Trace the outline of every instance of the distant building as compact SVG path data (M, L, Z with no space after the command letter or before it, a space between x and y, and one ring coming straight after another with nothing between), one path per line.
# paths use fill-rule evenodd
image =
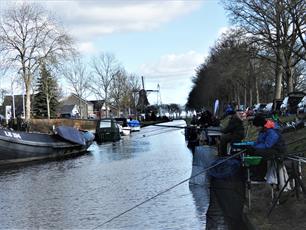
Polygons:
M92 118L105 118L106 116L106 110L105 101L103 100L92 100L88 102L91 102L93 105L93 114ZM108 109L108 115L109 117L113 117L117 114L117 110L114 106L110 105L109 105L107 109Z
M24 95L14 95L15 113L15 117L21 116L22 117L24 116L23 112L24 104L26 100L26 96ZM5 116L6 112L5 110L6 106L11 106L11 114L12 118L14 114L13 107L13 99L12 95L7 95L6 97L5 95L3 102L1 107L0 105L0 114L4 116ZM31 98L32 100L32 96L31 94ZM24 101L23 99L24 96Z
M72 118L79 118L86 119L90 117L93 113L93 103L92 103L81 98L74 94L72 94L67 97L61 100L57 112L59 117Z
M60 112L59 111L60 117L65 118L78 118L79 116L79 110L78 106L73 104L74 105L63 105L59 108Z

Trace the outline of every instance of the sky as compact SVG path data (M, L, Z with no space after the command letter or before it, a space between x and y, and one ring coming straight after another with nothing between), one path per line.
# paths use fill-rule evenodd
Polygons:
M174 103L183 105L187 102L187 98L192 86L192 78L195 74L195 69L205 61L210 49L218 38L229 26L225 11L218 0L101 0L97 1L73 0L42 0L40 1L30 1L39 3L52 13L54 17L58 19L67 32L73 36L76 43L77 48L84 57L89 59L98 55L103 52L113 53L129 74L131 73L144 77L145 90L156 90L159 83L162 103ZM156 92L148 94L150 104L155 104L157 100ZM13 3L12 1L0 0L0 7L4 8Z

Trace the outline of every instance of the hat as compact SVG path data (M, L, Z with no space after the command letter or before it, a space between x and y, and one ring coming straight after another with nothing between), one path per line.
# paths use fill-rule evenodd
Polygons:
M265 125L266 121L265 117L262 115L256 115L253 120L253 125L258 127L262 126L263 127Z

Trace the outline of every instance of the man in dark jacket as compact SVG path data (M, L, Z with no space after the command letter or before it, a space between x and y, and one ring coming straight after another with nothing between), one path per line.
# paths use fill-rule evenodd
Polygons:
M203 111L200 118L198 122L200 123L198 124L202 127L200 128L206 128L210 126L211 126L212 120L212 113L208 110L204 110L206 111Z
M243 122L240 116L239 111L233 111L229 113L230 118L228 124L225 128L221 130L222 133L220 141L219 155L224 156L228 155L227 154L227 146L229 143L238 142L245 138L243 137L245 136Z

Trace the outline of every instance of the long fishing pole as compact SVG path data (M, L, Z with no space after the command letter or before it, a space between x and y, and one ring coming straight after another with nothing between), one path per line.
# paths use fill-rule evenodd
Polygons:
M154 126L169 128L185 129L194 129L198 131L204 131L202 130L206 131L211 132L209 131L214 132L221 132L220 129L220 127L212 128L208 128L193 126L183 126L167 125L159 125L155 124L157 125L151 125Z
M213 165L206 168L202 171L193 176L186 179L178 183L151 197L128 209L113 217L99 225L92 229L97 229L108 223L109 223L115 219L119 218L121 216L146 203L163 194L186 182L195 177L200 175L200 174L204 173L209 170L222 164L230 159L237 157L237 156L246 151L247 150L243 150L239 152L235 154L234 154L227 158Z
M288 143L286 144L289 145L302 141L305 141L305 137L298 139Z

